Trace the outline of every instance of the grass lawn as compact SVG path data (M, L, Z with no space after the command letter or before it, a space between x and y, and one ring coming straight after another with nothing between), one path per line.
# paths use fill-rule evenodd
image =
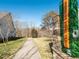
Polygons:
M0 43L0 59L8 59L6 58L11 59L9 57L13 55L17 50L21 48L23 44L26 40L26 38L22 38L20 39L19 39L7 42L6 44L6 48L4 44L5 43Z
M51 52L50 51L49 45L50 41L50 39L48 38L35 38L33 39L37 46L41 55L42 59L52 59L53 57Z

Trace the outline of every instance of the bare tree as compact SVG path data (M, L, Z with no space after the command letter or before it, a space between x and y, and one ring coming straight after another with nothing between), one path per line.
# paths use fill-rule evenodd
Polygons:
M57 26L58 22L59 18L58 20L59 15L56 13L52 11L53 12L50 12L44 16L43 20L42 21L42 28L45 28L50 36L52 35L54 31Z
M16 29L16 35L17 37L21 37L22 36L21 31L21 22L17 20L14 22L14 25Z

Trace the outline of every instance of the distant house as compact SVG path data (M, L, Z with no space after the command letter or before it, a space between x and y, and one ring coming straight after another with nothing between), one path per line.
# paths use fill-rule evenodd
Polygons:
M15 27L14 26L12 19L11 13L0 13L0 38L13 37L17 36L16 35Z

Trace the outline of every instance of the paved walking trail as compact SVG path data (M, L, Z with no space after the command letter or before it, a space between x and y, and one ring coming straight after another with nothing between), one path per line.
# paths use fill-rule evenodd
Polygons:
M32 38L28 39L28 41L26 41L22 48L17 52L13 58L14 59L41 59L40 53L39 53L38 49L32 39L30 39Z

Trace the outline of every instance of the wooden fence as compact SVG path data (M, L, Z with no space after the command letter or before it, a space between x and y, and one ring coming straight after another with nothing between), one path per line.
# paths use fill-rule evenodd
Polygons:
M53 46L50 48L54 51L52 51L53 55L53 59L79 59L79 58L73 58L62 52L61 47L61 38L57 36L53 36L52 43L53 41Z

